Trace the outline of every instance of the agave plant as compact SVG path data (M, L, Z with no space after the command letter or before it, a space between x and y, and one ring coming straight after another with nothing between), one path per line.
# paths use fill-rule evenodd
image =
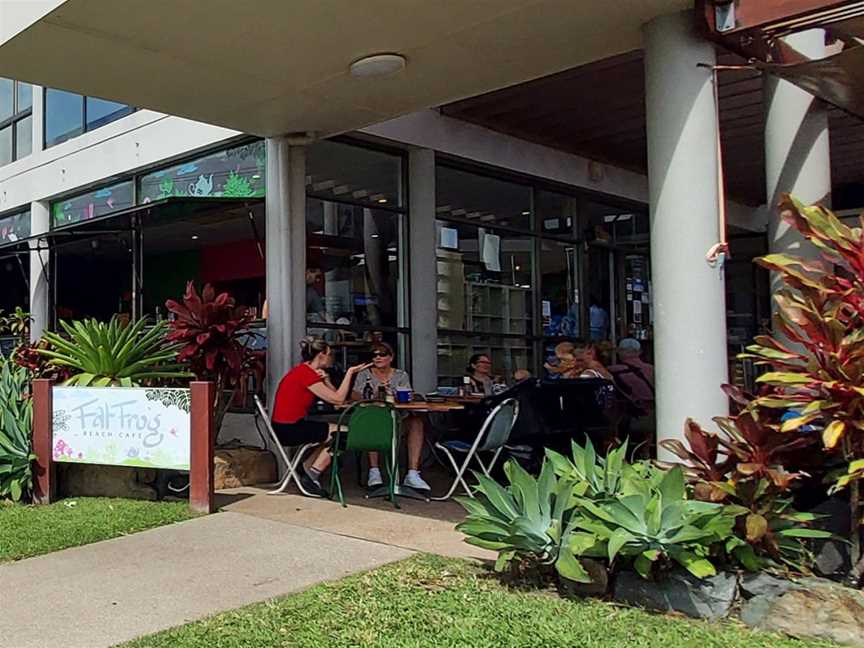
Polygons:
M0 362L0 498L10 497L13 501L18 501L32 490L32 462L36 458L31 449L32 425L32 404L29 397L29 383L27 371L22 368L14 368L11 362Z
M456 498L468 513L466 520L455 527L467 536L466 543L499 552L496 568L499 572L515 561L542 566L553 566L563 577L580 582L591 582L588 574L571 553L559 554L563 531L567 523L567 513L572 507L573 481L556 477L552 463L545 460L538 480L531 476L516 462L512 460L505 464L504 471L509 481L509 487L504 487L482 474L477 474L476 498Z
M772 387L777 393L758 397L754 405L796 411L799 415L787 423L784 429L790 431L818 419L822 425L822 441L826 450L841 454L848 467L835 476L835 490L850 487L852 580L859 582L864 572L864 557L860 545L861 506L860 483L864 473L856 462L864 458L864 219L861 227L850 227L822 206L806 206L787 195L780 206L781 216L819 250L821 259L813 261L782 254L772 254L757 260L761 265L777 273L783 279L784 289L776 295L775 335L757 337L746 355L771 369L757 380Z
M562 553L571 552L576 558L605 555L611 564L617 559L631 560L635 570L646 579L656 573L656 566L671 561L677 562L695 576L703 578L716 574L716 569L710 558L711 549L731 537L736 516L719 504L688 499L683 470L677 467L663 473L659 482L648 478L628 481L627 492L606 500L596 500L586 497L576 497L575 508L562 545Z
M248 347L250 337L249 326L253 318L247 308L237 306L235 300L227 292L217 293L211 284L206 284L200 295L191 281L187 285L182 304L169 299L165 307L175 315L168 338L181 346L177 359L187 365L198 379L213 381L216 385L216 401L214 405L217 429L221 428L221 423L236 392L242 390L248 376L262 377L264 369L264 354Z
M619 493L623 485L623 481L633 469L625 461L627 446L626 441L619 447L609 451L606 457L597 454L591 440L587 439L584 447L573 441L571 445L573 461L550 449L546 449L546 456L557 475L574 483L577 495L597 498Z
M70 370L74 373L64 384L69 385L102 387L107 386L133 387L152 380L189 378L189 374L183 371L177 361L177 348L166 340L166 323L159 323L146 331L147 321L145 317L129 325L123 325L115 315L108 324L94 320L86 320L69 323L59 322L67 336L47 331L43 337L51 345L46 349L37 347L36 351L50 359L49 366Z

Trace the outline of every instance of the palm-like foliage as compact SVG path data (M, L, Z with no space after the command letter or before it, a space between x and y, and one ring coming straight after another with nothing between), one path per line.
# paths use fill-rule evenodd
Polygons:
M45 332L44 337L50 344L49 349L38 349L39 353L49 358L51 365L72 370L75 374L65 382L68 385L104 387L109 386L133 387L150 380L188 378L189 374L183 372L177 361L177 347L166 341L167 325L162 322L145 331L148 321L144 318L125 326L115 316L108 324L94 320L75 321L70 324L60 321L66 336L50 332Z
M10 497L17 502L32 489L32 462L35 458L31 449L32 421L32 406L28 392L28 374L24 368L13 368L12 363L7 361L0 364L0 498Z

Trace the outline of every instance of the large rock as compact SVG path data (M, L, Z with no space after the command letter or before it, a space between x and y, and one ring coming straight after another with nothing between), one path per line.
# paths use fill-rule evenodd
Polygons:
M131 467L94 465L70 463L60 463L58 469L59 495L64 496L95 497L110 497L155 500L159 497L157 490L153 485L156 479L156 471Z
M793 587L794 583L787 579L780 578L764 572L759 573L747 573L742 576L740 582L740 590L744 598L749 599L761 596L778 597Z
M727 616L736 597L738 583L737 574L723 573L704 579L699 579L685 571L675 571L657 581L647 581L634 572L622 572L617 576L614 589L614 599L620 602L652 610L666 612L676 611L695 618L714 620Z
M856 646L864 646L864 593L823 579L807 578L796 583L787 591L779 595L765 594L754 597L743 605L740 619L749 626L768 631L778 632L801 638L827 639L838 643Z
M278 477L275 457L268 451L255 448L241 447L232 449L220 449L215 452L214 469L215 490L242 487L265 483L274 483Z
M815 558L814 568L817 574L837 580L842 580L851 568L851 563L848 544L844 541L839 539L818 539L813 541L813 551ZM815 514L821 516L813 526L829 531L839 538L848 538L850 533L850 518L848 502L844 498L833 497L820 504L810 511Z

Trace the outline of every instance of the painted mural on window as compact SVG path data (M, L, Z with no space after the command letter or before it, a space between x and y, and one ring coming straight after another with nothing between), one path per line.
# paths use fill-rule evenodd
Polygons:
M265 144L262 140L249 144L217 152L201 158L142 176L140 180L139 195L139 203L145 204L161 199L178 196L189 197L263 197L265 192Z
M9 216L0 216L0 245L16 242L29 237L31 233L31 216L29 210Z
M57 228L93 219L107 214L129 208L133 206L133 182L130 180L53 203L51 208L52 216L52 227Z

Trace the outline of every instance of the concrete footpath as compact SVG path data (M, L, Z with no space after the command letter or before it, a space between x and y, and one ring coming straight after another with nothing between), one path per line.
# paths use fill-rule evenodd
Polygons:
M411 550L247 514L225 512L132 535L0 566L0 647L5 648L102 648L227 610L299 590L322 581L333 580L410 556Z

